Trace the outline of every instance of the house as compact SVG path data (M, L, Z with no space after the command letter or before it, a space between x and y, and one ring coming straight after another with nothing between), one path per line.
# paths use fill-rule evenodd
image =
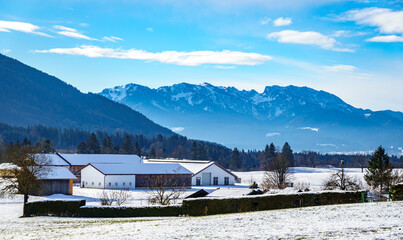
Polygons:
M73 180L77 178L65 167L46 167L46 172L38 177L40 181L40 186L39 191L32 194L41 196L45 195L60 194L73 195Z
M157 164L139 163L108 164L102 163L90 163L81 170L81 187L90 188L113 189L124 189L145 188L158 186L162 184L166 187L191 187L192 172L178 164L167 164L161 163Z
M58 167L62 166L67 168L74 174L76 178L74 182L79 184L81 181L81 170L86 166L91 163L96 164L94 163L101 164L121 164L138 163L142 162L141 158L136 155L120 154L74 154L58 153L53 154L36 154L40 157L45 157L50 162L49 165L54 166L58 166Z
M15 170L19 167L11 163L3 163L1 164L0 165L0 178L5 178L14 177L14 170Z
M226 185L234 185L238 181L238 177L234 174L217 163L213 161L188 160L167 159L143 159L144 162L151 163L176 163L187 169L192 172L192 186L203 186Z

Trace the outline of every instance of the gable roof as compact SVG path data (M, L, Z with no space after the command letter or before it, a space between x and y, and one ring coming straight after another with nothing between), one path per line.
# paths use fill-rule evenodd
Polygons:
M38 179L45 180L55 180L72 179L76 179L76 177L65 167L46 167L47 169L45 173L40 176L38 176Z
M86 166L91 166L93 167L105 175L125 175L148 174L187 174L191 175L193 173L178 164L166 163L168 164L160 163L150 164L146 163L136 164L113 164L91 163Z
M36 156L34 157L39 158L45 158L48 162L49 160L49 165L54 166L70 166L70 164L57 154L45 154L39 153L34 155Z
M59 153L58 155L70 164L73 165L80 166L84 166L90 163L107 164L134 164L141 163L142 159L136 155L122 154L67 154Z

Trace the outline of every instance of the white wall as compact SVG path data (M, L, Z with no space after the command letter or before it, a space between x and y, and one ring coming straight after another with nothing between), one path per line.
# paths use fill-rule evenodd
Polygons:
M106 175L105 180L105 188L110 189L127 189L125 188L134 189L135 187L135 175ZM131 186L130 184L131 182Z
M88 166L87 166L81 170L81 182L80 186L82 187L91 188L104 188L104 175L92 166L90 165Z
M229 177L229 185L234 185L236 181L235 182L235 177L216 165L214 164L212 164L212 165L200 172L192 177L192 185L195 186L196 186L196 178L199 177L201 178L201 186L203 182L202 175L202 173L211 173L211 178L210 180L212 186L214 182L213 181L214 177L218 177L218 185L224 185L224 177Z

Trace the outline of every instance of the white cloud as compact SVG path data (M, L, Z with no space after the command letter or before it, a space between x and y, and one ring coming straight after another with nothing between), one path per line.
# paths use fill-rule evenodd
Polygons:
M331 35L329 36L334 37L354 37L359 36L366 35L369 33L363 32L354 32L343 30L338 30L340 31L336 31Z
M292 22L291 18L287 17L286 18L280 17L281 18L276 18L278 19L274 20L273 25L276 26L288 26L292 24Z
M328 71L337 72L351 72L357 70L357 67L350 65L334 65L332 66L323 66L324 69Z
M370 26L377 27L381 33L392 34L396 33L403 34L403 11L394 11L390 9L372 7L374 8L368 8L357 10L352 10L345 13L341 18L341 20L355 21L357 24L366 25Z
M154 30L154 29L150 27L149 27L145 29L148 31L151 32L155 31Z
M93 38L92 38L80 33L75 29L63 26L57 25L56 25L52 27L54 27L54 28L62 31L57 31L58 34L73 38L79 39L92 40L98 40Z
M309 130L317 132L319 131L319 128L305 127L300 127L299 129L305 130Z
M176 132L181 132L185 129L182 127L172 127L171 129L172 131L178 133Z
M260 24L264 25L270 22L271 20L271 18L265 17L260 21Z
M113 36L107 37L106 36L102 38L104 39L102 40L112 42L123 41L123 39L118 37Z
M283 43L303 44L310 45L314 45L318 46L323 49L344 52L354 52L354 50L345 48L336 48L335 46L338 42L333 38L329 37L317 32L312 31L302 32L291 30L284 30L279 32L274 32L267 35L267 39L271 40L272 39L277 39L278 42Z
M392 35L389 35L385 36L376 36L366 40L366 41L371 42L383 42L387 43L394 42L403 42L403 38L402 36Z
M316 144L317 146L326 147L337 147L335 144L327 143L323 144Z
M221 69L234 69L237 67L233 66L226 66L216 65L218 66L214 66L214 68Z
M166 51L153 53L142 50L132 49L127 50L107 48L102 48L97 46L93 46L81 45L83 46L72 48L57 48L46 50L37 50L34 52L45 53L54 53L61 54L80 55L90 57L101 57L123 59L130 59L150 61L157 61L163 63L191 66L195 66L203 64L218 64L241 65L254 65L261 64L272 59L270 56L253 53L249 53L225 50L221 51L198 51L188 52Z
M378 8L374 7L372 8L368 8L357 10L352 10L347 12L340 18L341 20L354 21L358 24L376 27L380 33L389 34L403 34L403 11L395 11L391 9L383 8ZM403 42L403 36L391 35L385 36L378 36L365 40L371 42Z
M276 132L272 133L267 133L266 136L265 134L266 138L268 138L280 135L280 133Z
M5 54L12 52L11 51L11 49L2 49L1 48L0 53Z
M9 21L0 21L0 31L5 32L10 32L11 30L16 31L28 33L30 33L43 36L51 37L51 36L45 33L40 32L36 31L40 29L40 27L35 25L34 25L30 23L21 22Z

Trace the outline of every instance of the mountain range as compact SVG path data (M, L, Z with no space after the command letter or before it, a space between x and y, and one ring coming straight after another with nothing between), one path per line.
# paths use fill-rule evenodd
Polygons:
M72 86L56 78L4 55L0 54L0 122L3 123L16 126L23 126L42 125L63 128L75 128L92 131L125 132L136 134L143 134L149 136L154 136L160 134L167 136L175 134L174 132L155 123L140 113L123 104L112 101L97 94L90 93L84 94Z
M239 90L233 87L225 87L217 86L207 83L197 85L184 83L161 87L154 89L136 84L131 84L105 89L99 94L117 102L122 103L142 113L154 121L190 138L214 141L230 147L238 147L248 149L262 149L266 143L273 142L277 145L281 145L287 140L296 151L313 150L321 152L350 152L371 151L381 144L394 154L401 154L403 145L403 113L391 111L373 111L366 109L356 108L346 103L338 97L325 91L319 91L306 87L286 86L268 86L260 93L254 90Z

